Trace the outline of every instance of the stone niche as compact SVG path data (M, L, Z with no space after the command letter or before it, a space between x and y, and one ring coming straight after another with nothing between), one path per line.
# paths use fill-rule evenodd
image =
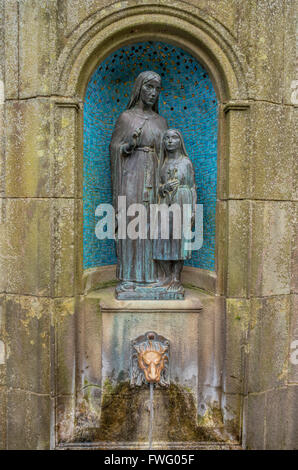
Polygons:
M89 80L85 95L84 106L84 193L83 197L84 211L84 238L83 243L84 251L83 264L85 270L116 264L115 243L111 240L98 240L95 235L95 226L98 220L94 213L98 204L112 202L111 174L110 169L109 145L116 118L126 109L135 78L141 72L147 70L157 71L162 79L162 89L159 101L159 113L167 119L168 126L181 130L189 156L194 164L198 203L204 205L204 243L200 250L193 252L192 259L186 262L187 266L215 272L215 246L216 224L215 220L217 180L218 109L218 100L211 80L206 70L192 55L181 48L164 42L146 41L132 44L118 49L99 64Z

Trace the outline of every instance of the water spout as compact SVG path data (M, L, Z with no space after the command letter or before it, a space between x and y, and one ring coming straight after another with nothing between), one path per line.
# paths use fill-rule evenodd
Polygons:
M165 338L152 331L150 331L132 341L131 358L131 384L139 386L143 383L149 384L150 389L149 414L149 431L148 436L149 450L152 449L153 430L154 418L154 384L158 384L161 386L169 386L169 341Z
M154 414L154 383L150 383L150 406L149 410L150 414L149 419L149 440L148 438L149 444L149 450L152 450L152 440L153 432Z

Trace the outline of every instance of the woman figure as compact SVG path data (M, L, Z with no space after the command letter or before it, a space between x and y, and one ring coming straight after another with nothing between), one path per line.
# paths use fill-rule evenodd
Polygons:
M139 203L143 204L148 208L151 203L156 203L157 198L158 175L160 148L163 134L167 127L166 120L158 114L158 102L161 86L161 77L155 72L147 71L139 74L135 82L127 109L121 114L116 123L110 145L114 209L118 214L118 196L126 196L127 210L131 204ZM117 276L120 282L116 290L117 294L134 291L137 286L147 286L157 281L157 267L152 257L152 243L148 234L147 239L120 239L116 240L118 262L117 269ZM126 216L126 227L134 217ZM147 229L149 233L149 220L150 214L148 209Z
M175 204L180 207L181 220L180 227L174 229L173 225L173 213L170 211L169 238L164 240L161 236L161 227L159 227L159 234L158 238L154 243L154 249L153 256L160 264L164 273L164 279L160 284L168 289L168 291L174 291L180 293L185 293L181 283L181 273L185 259L191 259L191 251L186 244L190 241L184 237L184 232L182 223L186 223L183 217L183 206L188 205L190 217L189 223L193 226L196 201L197 199L193 164L187 155L182 135L179 130L173 129L169 129L164 133L162 148L162 153L164 160L160 171L159 204L165 204L169 206Z

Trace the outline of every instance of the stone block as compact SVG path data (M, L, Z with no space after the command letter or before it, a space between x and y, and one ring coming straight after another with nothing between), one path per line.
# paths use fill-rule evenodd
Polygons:
M67 298L54 299L55 317L54 325L55 327L55 340L56 338L55 355L56 370L55 381L56 395L70 395L75 393L76 371L76 359L77 355L76 346L77 337L75 307L75 298Z
M7 399L6 388L2 387L0 387L0 450L6 450L6 403Z
M221 410L223 418L223 422L226 430L234 439L238 441L241 440L241 419L242 413L243 397L239 394L231 394L223 393L221 396Z
M275 2L269 4L267 0L259 0L257 1L248 2L247 21L249 20L249 26L247 23L241 27L246 28L247 40L247 60L253 69L251 73L251 80L250 85L252 97L256 99L282 103L284 78L282 73L276 73L276 71L282 71L284 66L284 50L282 46L284 42L284 31L286 27L284 15L284 2Z
M75 438L75 417L76 419L75 407L76 399L72 396L58 396L56 401L57 433L56 432L57 437L58 445L67 442L72 442Z
M51 195L52 173L53 160L51 154L51 126L50 122L51 116L51 105L49 100L45 99L35 99L31 100L6 102L6 195L10 197L47 197Z
M248 381L249 392L257 392L264 391L284 385L287 381L288 373L288 351L290 300L289 296L277 296L267 298L251 299L251 320L250 325L249 348Z
M5 310L5 295L3 294L1 295L0 296L0 388L6 385L6 362L8 350L6 328L6 323L5 319L6 315Z
M5 132L5 121L4 90L4 83L1 76L1 71L0 73L0 197L4 197L5 193L5 138L4 140ZM0 45L0 54L2 53Z
M282 106L269 103L255 103L251 105L251 133L253 140L251 160L252 180L252 193L255 199L291 200L294 180L293 176L294 152L293 137L295 134L295 129L293 119L293 109L288 106Z
M30 295L45 296L50 295L51 283L51 234L52 230L51 215L51 204L49 200L45 199L7 199L6 210L6 215L7 237L5 241L5 248L6 256L5 261L7 281L7 291L10 293L18 293Z
M5 2L4 15L4 24L5 28L4 41L5 45L4 49L5 55L5 90L6 98L10 99L18 97L18 88L19 84L18 80L19 76L18 71L18 62L19 58L18 49L18 7L19 3L18 0L10 0L9 2Z
M50 448L50 427L51 405L49 396L41 395L36 395L28 392L11 390L8 395L7 404L7 445L10 450L44 450Z
M0 255L1 259L0 268L0 293L6 292L7 288L7 271L6 267L7 259L7 237L6 233L7 228L5 222L5 199L0 197Z
M298 424L297 420L298 412L298 388L297 383L296 385L292 385L288 387L288 398L286 406L287 410L286 411L287 420L286 418L287 425L287 429L285 449L290 450L298 450ZM285 404L283 404L283 409L285 409Z
M243 430L243 445L244 449L251 450L264 450L265 446L265 424L266 402L266 393L260 394L250 394L245 398L244 405Z
M70 106L65 103L55 102L54 127L54 193L55 197L73 197L82 195L81 184L81 178L76 179L76 175L83 175L83 170L77 158L76 160L76 148L77 144L76 127L77 111L76 107Z
M293 229L292 247L291 274L291 291L297 294L298 294L298 203L294 203L293 206L293 217L292 221Z
M215 402L219 403L218 398L218 391L221 386L221 372L223 368L224 356L224 299L221 297L217 297L200 293L200 297L203 307L198 319L198 325L199 337L198 346L199 354L198 383L199 381L198 389L199 393L203 386L205 386L205 392L206 400L213 406Z
M63 20L64 34L68 34L82 22L88 16L96 10L105 9L103 8L109 6L109 2L105 0L98 0L95 2L81 2L76 0L71 2L67 1L62 3L59 7L60 19L60 24ZM121 5L119 5L119 6L121 9Z
M7 295L6 300L6 331L8 343L7 346L7 386L41 394L49 393L50 387L50 333L51 311L51 300L46 298L12 295Z
M75 225L76 229L75 236L76 236L75 241L76 264L75 275L75 282L76 290L77 294L81 294L81 295L85 293L85 285L84 274L85 270L83 268L83 253L84 249L83 234L83 199L77 199L75 203Z
M218 201L216 207L216 219L217 223L216 244L217 275L217 295L226 295L227 273L228 258L227 256L228 234L227 225L228 227L228 210L226 201Z
M251 207L249 201L233 201L228 201L228 242L227 271L227 296L239 298L247 296L248 284L249 243L250 219L250 213Z
M77 383L77 393L83 396L90 391L94 395L94 386L101 393L102 378L101 374L102 354L102 339L103 331L102 318L98 299L86 299L83 295L80 299L78 318L77 337L78 344L77 365L79 371ZM92 395L89 400L92 405Z
M52 85L55 68L54 67L57 49L56 28L57 2L50 1L40 2L37 0L23 0L19 5L19 90L21 98L34 97L38 95L50 95L52 90Z
M226 299L226 307L225 328L226 332L225 341L226 347L224 359L223 384L223 389L225 393L229 394L233 393L238 394L242 393L244 385L243 382L244 370L247 352L247 338L249 326L250 306L249 300L245 299Z
M75 201L71 199L65 199L61 198L53 200L53 214L54 238L52 264L52 268L55 280L54 293L54 297L65 297L74 295L75 287L76 256L75 255L75 236L76 232L75 227L76 220L75 213Z
M189 0L189 2L200 8L204 8L211 16L217 19L220 23L224 23L226 28L233 34L236 35L237 28L238 12L240 6L236 2L232 2L228 0L223 0L213 1L205 0L199 3L195 0Z
M294 293L291 297L291 314L290 325L289 344L290 348L289 349L289 364L288 379L289 383L298 383L298 295Z
M6 353L7 345L5 341L0 337L0 387L5 386L6 384Z
M267 392L266 401L266 421L265 444L265 450L281 450L285 449L286 445L287 419L284 418L287 414L288 389L286 387L281 389L275 390L271 390Z
M293 176L293 200L295 200L297 205L298 197L298 160L294 154ZM297 105L292 109L293 123L293 128L297 130L298 124L298 107ZM296 131L293 135L294 139L293 138L293 143L291 142L293 150L294 152L297 147L297 135ZM296 81L297 87L296 89L295 87L296 92L296 96L294 97L293 95L293 100L297 100L298 102L298 81Z
M290 294L291 262L292 216L292 204L284 202L270 201L265 202L259 201L250 203L252 204L252 231L251 254L251 294L257 296L264 296L286 294Z
M249 176L251 163L251 155L249 139L249 110L237 110L232 109L226 114L227 126L227 130L229 137L227 153L228 152L227 170L228 176L227 187L228 185L228 197L237 199L248 198L251 192Z
M285 23L284 34L284 52L285 50L284 59L283 71L284 79L284 102L288 104L293 104L298 101L297 84L297 80L295 85L294 79L297 78L297 48L296 43L297 33L295 21L292 20L296 17L296 3L292 0L286 0L284 3L284 19Z

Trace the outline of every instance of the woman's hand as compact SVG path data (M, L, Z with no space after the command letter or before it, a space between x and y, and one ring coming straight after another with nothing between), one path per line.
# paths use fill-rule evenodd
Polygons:
M178 187L179 185L179 180L175 179L175 180L169 182L163 185L163 191L168 191L168 192L172 191Z
M135 130L129 140L125 145L124 143L123 149L125 153L131 153L135 148L138 145L140 136L142 131L142 128L139 128Z

